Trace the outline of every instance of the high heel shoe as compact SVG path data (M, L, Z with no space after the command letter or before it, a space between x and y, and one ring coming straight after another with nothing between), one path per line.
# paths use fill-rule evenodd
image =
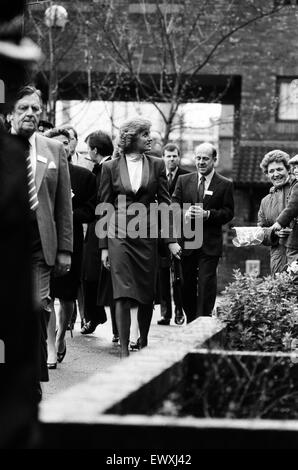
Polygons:
M66 344L65 342L65 347L63 352L61 353L57 352L57 362L61 363L63 360L66 354Z
M47 368L50 369L57 369L57 362L53 363L47 363Z

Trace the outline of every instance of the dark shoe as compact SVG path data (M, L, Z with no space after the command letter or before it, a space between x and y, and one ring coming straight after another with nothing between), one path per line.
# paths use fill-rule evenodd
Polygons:
M53 363L47 363L47 368L50 369L56 369L57 367L57 362Z
M65 342L65 347L63 352L61 353L57 352L57 362L61 363L63 360L66 354L66 344Z
M132 351L136 351L140 349L140 340L139 338L136 342L132 341L130 341L129 345L129 349Z
M118 343L119 341L119 335L114 334L112 340L113 343Z
M184 316L182 311L176 310L175 315L175 320L174 318L175 324L179 325L183 325L185 320Z
M85 318L81 319L81 329L85 326L87 322Z
M83 326L81 330L81 334L92 334L96 329L98 325L99 324L95 324L90 321Z
M169 320L165 318L162 318L156 322L158 323L156 324L161 325L168 325L170 324L170 320Z

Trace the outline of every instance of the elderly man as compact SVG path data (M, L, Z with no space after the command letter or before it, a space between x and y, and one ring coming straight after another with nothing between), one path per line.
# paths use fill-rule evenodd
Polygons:
M182 260L183 277L184 281L182 291L183 308L186 314L188 323L199 316L207 316L211 315L216 300L217 280L216 274L218 262L222 252L222 226L232 220L234 213L233 188L232 182L215 172L215 164L217 160L217 151L211 143L204 143L196 147L194 157L197 171L186 175L179 176L173 196L173 202L178 203L181 207L187 203L191 204L185 215L187 221L197 218L201 219L203 224L203 242L201 247L197 249L184 249Z
M28 182L29 200L31 212L31 225L33 236L32 246L33 262L33 286L35 303L41 306L39 318L41 327L40 344L40 381L48 381L47 356L47 325L50 313L49 305L50 301L49 295L51 270L55 266L57 275L62 275L70 270L73 240L71 195L70 180L67 160L65 152L61 143L45 137L37 132L40 117L42 110L42 104L39 90L31 86L25 86L18 93L14 107L9 117L11 125L11 133L22 136L27 143L28 151L26 160L28 175Z

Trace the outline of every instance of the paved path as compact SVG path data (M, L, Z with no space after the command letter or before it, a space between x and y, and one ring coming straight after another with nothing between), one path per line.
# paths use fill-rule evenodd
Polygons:
M108 314L108 321L103 325L99 325L94 333L90 335L80 335L80 321L76 323L72 339L68 330L66 334L67 348L67 353L62 363L58 365L56 370L49 370L50 378L49 382L43 384L43 401L53 396L57 393L78 383L85 380L93 374L103 371L115 364L119 363L119 346L112 343L112 330L111 326L110 315ZM183 326L177 326L172 319L172 325L166 326L161 326L157 325L157 321L160 317L160 306L155 306L149 338L149 344L157 341L162 342L163 337L167 335L168 332L178 328L183 328ZM131 354L137 354L137 352L131 352Z
M66 334L67 348L67 353L62 363L58 365L56 370L49 370L50 378L50 382L42 384L43 390L43 399L44 401L55 396L59 392L64 390L80 382L84 381L92 375L106 370L120 361L119 352L119 346L112 343L112 330L110 316L107 308L107 313L108 321L103 325L99 325L94 333L90 335L80 335L80 320L76 323L72 339L68 330ZM160 306L158 305L154 310L149 336L149 347L157 342L161 345L169 332L185 328L186 323L181 326L177 326L174 322L174 314L170 326L163 326L157 325L157 321L160 317ZM217 304L221 302L221 298L217 297ZM135 350L131 355L139 353Z

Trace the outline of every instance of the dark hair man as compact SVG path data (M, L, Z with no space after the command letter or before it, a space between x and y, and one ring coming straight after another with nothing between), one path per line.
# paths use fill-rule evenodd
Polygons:
M181 270L180 265L181 267L180 261L175 258L173 260L172 267L169 255L164 245L160 243L159 248L160 258L161 256L159 274L161 297L161 319L156 322L160 325L169 325L172 317L171 279L171 270L173 273L173 294L175 306L175 322L178 326L184 323L184 318L181 299L181 286L182 280L179 274ZM163 147L162 156L165 163L170 195L173 194L177 180L180 175L187 174L185 170L180 167L180 148L174 143L168 143Z
M98 239L95 233L96 219L88 225L85 242L85 256L83 266L83 273L84 309L84 315L87 321L86 325L82 327L81 334L89 334L94 332L98 325L106 321L105 305L110 305L113 335L112 342L118 342L118 332L115 317L115 309L113 304L112 285L109 272L103 268L101 261L101 254L98 248ZM96 185L98 190L100 185L102 166L103 163L110 160L114 150L111 138L106 132L100 130L90 133L85 140L88 146L89 155L94 164L93 172L96 178ZM105 288L105 295L98 291L99 281L101 278Z
M38 128L38 132L43 133L44 133L49 130L54 128L54 125L50 122L46 120L40 120L39 123Z

